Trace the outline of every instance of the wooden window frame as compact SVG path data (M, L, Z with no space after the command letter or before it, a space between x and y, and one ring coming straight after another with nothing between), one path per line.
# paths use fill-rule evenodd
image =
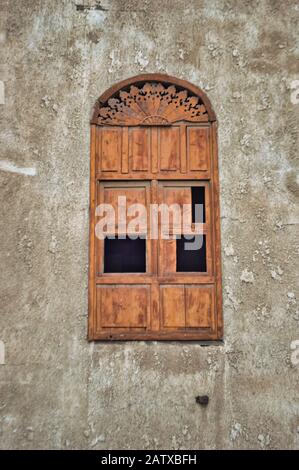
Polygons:
M91 121L90 146L90 231L89 254L89 301L88 340L201 340L206 341L221 340L223 336L222 303L220 225L217 127L216 118L208 98L201 89L185 81L162 74L143 74L118 83L110 88L97 100ZM170 185L185 186L204 185L208 194L206 211L209 220L205 225L210 238L208 245L207 273L179 273L175 275L175 284L172 284L174 276L170 273L160 273L158 266L158 249L161 249L161 240L147 240L147 272L126 274L126 285L123 274L102 274L98 264L103 262L97 253L102 252L102 243L95 236L95 210L98 203L99 187L143 186L147 188L147 197L154 203L161 199L161 189ZM180 119L169 125L158 123L125 124L121 122L113 123L114 116L108 108L108 123L106 117L102 118L101 109L109 107L109 100L119 96L119 92L125 89L125 94L130 86L139 87L149 83L160 83L165 86L174 86L179 91L186 90L198 99L205 111L204 115L199 115L198 122ZM119 283L124 286L130 286L138 292L139 297L148 296L141 328L120 325L116 330L107 326L104 330L99 323L99 301L97 302L97 288L102 288L100 296L107 296L108 288L113 295L113 288ZM171 325L171 319L162 320L161 313L167 289L173 288L174 300L184 294L185 310L187 301L190 316L193 311L192 294L200 291L199 298L210 298L212 315L209 328L202 326L197 328L165 327L164 323ZM156 127L160 126L164 129L178 128L180 147L179 161L174 162L170 172L164 169L159 156L159 136ZM139 129L144 128L150 143L147 160L141 162L141 171L133 158L131 137L135 127ZM203 167L200 161L195 167L190 158L194 129L209 129L205 134L208 156ZM104 166L99 167L100 153L104 151L100 129L108 128L114 140L113 131L116 126L118 130L115 146L119 157L118 161L104 161ZM179 166L180 173L173 169ZM186 326L190 320L186 317ZM168 131L163 131L167 137Z

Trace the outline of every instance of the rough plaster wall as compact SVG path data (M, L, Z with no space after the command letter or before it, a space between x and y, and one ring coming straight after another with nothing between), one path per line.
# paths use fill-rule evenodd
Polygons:
M299 79L298 56L298 27L299 3L295 1L171 0L102 1L101 6L90 8L97 3L77 0L87 8L78 10L72 0L1 0L0 22L2 100L0 105L1 121L1 320L0 339L5 345L5 365L0 365L0 448L205 448L299 448L299 367L291 359L291 342L299 338L298 288L298 180L295 162L298 150L297 123L299 105L291 102L292 81ZM221 183L222 237L225 341L223 345L204 346L187 343L90 343L86 342L87 308L89 171L89 117L96 98L113 83L141 72L163 72L189 80L207 91L219 120L219 156ZM194 402L197 394L209 394L209 407L202 408Z

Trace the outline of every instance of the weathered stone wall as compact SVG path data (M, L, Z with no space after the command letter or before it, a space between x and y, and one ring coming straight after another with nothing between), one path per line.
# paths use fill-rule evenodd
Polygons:
M299 340L298 281L298 175L295 164L298 153L298 97L292 88L299 88L298 45L299 2L291 0L217 0L117 0L97 2L62 0L1 0L0 24L1 206L1 321L0 339L5 348L4 365L0 365L0 448L205 448L299 448L299 357L294 340ZM204 346L190 343L90 343L86 342L87 306L89 172L89 120L95 99L113 83L142 72L164 72L190 81L204 89L212 101L219 123L219 155L221 186L221 213L225 340L223 345ZM208 394L211 402L204 409L195 403L195 395Z

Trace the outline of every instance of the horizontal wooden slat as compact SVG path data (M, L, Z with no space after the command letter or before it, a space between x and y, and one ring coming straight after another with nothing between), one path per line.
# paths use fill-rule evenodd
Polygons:
M171 174L167 173L134 172L135 173L130 174L130 181L147 180L149 181L154 180L178 180L183 181L193 180L195 176L194 172L180 173L172 172ZM103 181L108 180L128 180L128 174L117 174L111 171L105 171L104 173L97 172L96 179ZM196 179L205 181L210 179L210 172L209 171L199 173L201 172L196 173Z
M143 275L139 273L129 273L124 274L114 273L106 273L96 277L96 284L137 284L135 283L142 284L152 284L154 281L154 277L151 275Z
M184 274L180 273L155 277L154 275L144 275L137 273L133 274L131 273L129 274L107 273L96 277L96 284L112 284L117 283L136 284L137 281L140 284L151 284L157 282L162 284L166 283L181 284L212 284L216 281L214 277L208 275L195 273L195 275L188 273Z

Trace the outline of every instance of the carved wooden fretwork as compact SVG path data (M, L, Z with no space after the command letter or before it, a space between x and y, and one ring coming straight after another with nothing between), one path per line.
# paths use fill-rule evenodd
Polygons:
M140 87L132 85L129 91L122 90L118 92L117 96L109 99L107 103L102 104L98 103L96 107L92 122L99 125L123 125L127 126L148 125L168 125L178 121L201 122L208 122L208 114L206 108L199 97L192 95L188 90L177 90L174 85L169 85L158 82L148 82Z

